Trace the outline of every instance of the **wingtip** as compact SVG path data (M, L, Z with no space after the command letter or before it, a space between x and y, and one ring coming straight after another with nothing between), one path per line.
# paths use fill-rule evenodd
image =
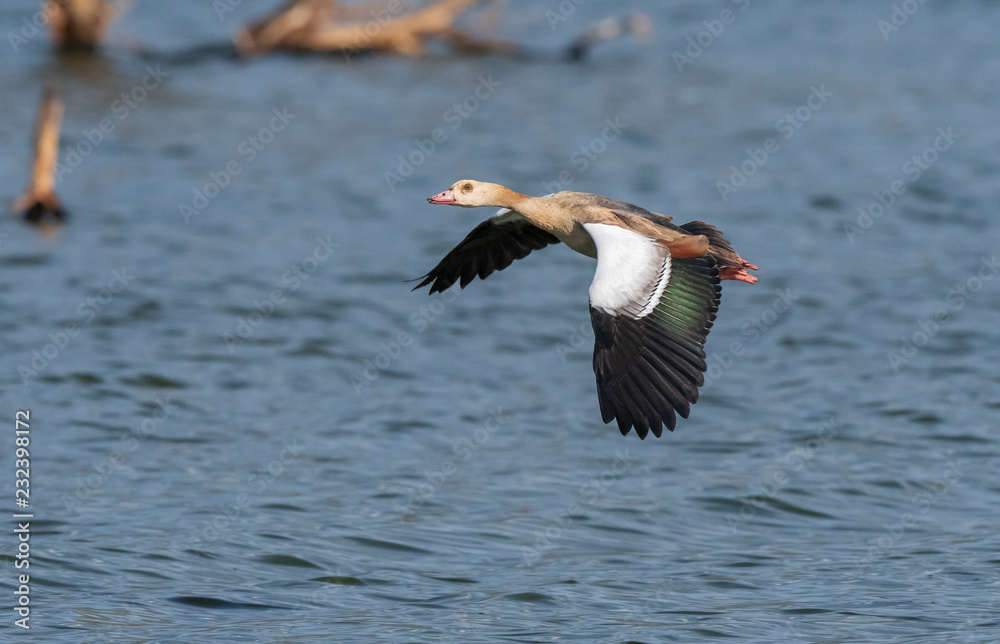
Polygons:
M420 277L408 280L404 280L403 283L411 283L420 280L420 283L415 286L411 289L411 292L415 291L426 286L431 285L431 288L428 294L431 295L436 292L436 288L440 279L435 279L430 273ZM437 292L444 289L437 288Z

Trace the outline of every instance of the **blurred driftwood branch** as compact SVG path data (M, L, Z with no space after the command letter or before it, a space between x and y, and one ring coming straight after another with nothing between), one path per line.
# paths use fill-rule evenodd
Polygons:
M342 53L347 57L368 53L387 53L412 57L424 54L430 41L435 39L459 55L522 58L535 57L521 43L488 37L500 28L506 0L388 0L367 0L357 4L346 4L339 0L285 0L276 10L237 31L232 45L208 44L170 53L158 53L139 45L133 47L136 54L145 58L166 58L176 63L187 63L218 56L237 56L245 58L275 52L326 54ZM49 17L53 40L60 50L93 52L101 44L112 21L125 11L128 0L42 0L44 11ZM602 20L573 41L565 50L565 57L576 62L585 58L594 46L604 41L631 35L643 40L651 31L651 23L645 14L635 14ZM478 5L483 7L474 29L457 26L457 21Z
M45 90L37 114L33 138L33 155L28 185L23 195L14 202L12 210L22 214L27 221L37 223L47 219L64 220L65 214L54 188L62 119L64 107L62 102L51 88Z
M493 55L509 57L527 57L528 53L520 43L477 35L497 31L501 22L505 0L437 0L424 6L417 5L414 0L371 0L355 5L345 5L339 0L288 0L272 13L243 28L233 39L239 55L246 57L277 51L356 54L370 52L382 52L410 56L423 55L430 40L439 40L461 55ZM581 60L600 42L630 35L643 39L652 32L651 21L644 14L637 13L603 20L576 39L566 50L567 59ZM474 7L486 3L475 32L456 26L457 20Z
M241 56L250 56L277 50L333 53L337 52L354 53L378 51L411 56L423 54L428 38L445 37L457 18L480 0L439 0L420 8L408 0L374 0L358 5L344 6L337 0L288 0L273 13L241 30L234 39Z

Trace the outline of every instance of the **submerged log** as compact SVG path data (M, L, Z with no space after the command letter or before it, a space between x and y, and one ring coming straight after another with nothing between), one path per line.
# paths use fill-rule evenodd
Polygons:
M93 52L103 41L110 23L117 17L120 9L108 0L45 0L43 4L44 11L48 16L53 39L58 48L63 51L72 51Z
M62 102L51 89L45 89L36 119L33 141L33 155L29 182L24 194L15 201L13 210L22 214L27 222L36 223L54 220L60 222L65 220L66 214L55 191L55 172L58 155L61 125L64 108Z

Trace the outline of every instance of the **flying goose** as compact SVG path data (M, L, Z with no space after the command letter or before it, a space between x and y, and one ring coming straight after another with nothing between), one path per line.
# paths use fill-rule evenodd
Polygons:
M430 285L430 294L446 290L458 281L462 289L477 276L482 279L536 250L562 241L573 250L598 260L595 275L589 291L591 319L595 335L594 367L603 422L615 419L623 436L634 427L641 440L650 432L660 438L663 424L673 432L678 414L685 419L697 399L706 368L704 343L715 318L721 295L720 280L731 279L753 284L758 279L745 271L758 268L740 257L715 227L698 221L676 227L669 217L633 205L594 194L564 191L543 197L530 197L497 184L462 179L427 202L466 207L491 206L501 208L496 215L478 225L425 276L413 290Z

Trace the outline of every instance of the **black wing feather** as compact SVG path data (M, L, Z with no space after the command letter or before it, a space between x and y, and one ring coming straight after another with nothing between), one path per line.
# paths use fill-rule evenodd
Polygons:
M428 273L419 279L423 279L413 290L429 285L431 294L446 290L457 281L463 289L476 277L484 279L494 272L505 269L515 260L526 257L531 252L560 242L555 236L522 218L512 218L508 212L484 221L477 226Z
M642 318L612 314L598 308L590 308L595 335L594 367L602 416L605 422L617 419L620 431L625 436L633 427L643 440L650 431L659 438L663 425L673 432L677 415L687 419L692 404L698 400L698 389L704 382L705 360L704 343L715 318L721 295L717 267L712 256L688 259L672 259L669 281L655 310Z

